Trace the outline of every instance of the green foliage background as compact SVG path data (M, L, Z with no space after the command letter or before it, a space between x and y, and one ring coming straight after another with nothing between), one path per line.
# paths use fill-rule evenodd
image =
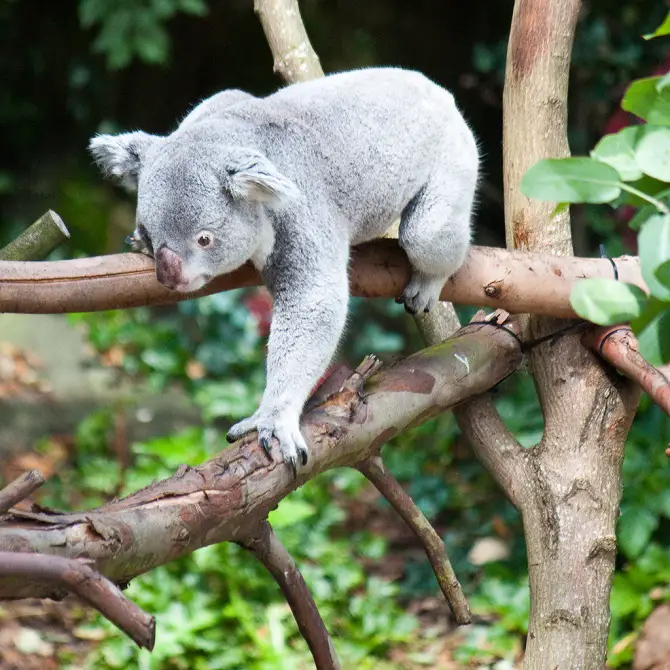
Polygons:
M249 0L220 3L202 0L81 0L70 3L41 3L38 16L30 0L0 2L0 80L0 243L10 239L48 207L60 212L73 233L71 242L55 252L54 257L119 251L132 225L133 200L95 173L84 148L93 132L137 128L166 133L192 104L221 88L240 87L261 95L276 87L270 55ZM177 384L189 390L202 412L202 425L132 446L133 467L121 474L109 444L113 415L106 408L88 418L77 430L75 459L49 483L47 505L86 507L170 474L180 463L197 463L220 450L226 426L253 410L263 388L263 340L243 303L246 292L236 291L165 309L73 316L88 326L92 344L101 351L122 346L124 372L155 389ZM368 502L367 487L356 472L338 471L321 476L283 501L272 522L298 562L333 635L345 668L432 667L436 662L432 638L443 633L407 612L408 604L438 592L427 562L387 535L349 529L355 506L374 506L381 516L389 511L382 503ZM302 0L301 9L313 43L327 71L381 63L417 68L453 90L483 145L485 177L477 223L478 243L503 244L500 165L501 89L512 1L455 3L390 0ZM157 647L153 654L142 653L99 617L86 623L101 640L87 662L90 668L309 668L312 662L277 588L256 562L235 545L207 548L133 581L128 595L159 618ZM447 414L395 438L385 449L385 461L443 535L478 618L454 652L461 661L484 664L519 656L526 631L528 600L523 539L518 516L460 442L453 418ZM663 450L670 439L669 419L645 399L631 433L625 464L625 486L619 532L620 553L612 598L611 666L625 667L630 663L639 626L657 603L669 600L670 472ZM667 42L640 40L663 20L663 6L651 0L615 3L599 0L585 2L575 44L570 95L570 136L573 153L584 154L597 143L630 80L649 75L667 54ZM420 339L395 303L353 300L351 326L342 353L352 364L370 350L387 357L418 349ZM636 240L613 211L584 204L574 210L577 253L593 255L602 242L610 254L635 250ZM531 380L519 376L498 387L495 400L507 424L527 447L542 437L542 421ZM468 550L478 538L503 535L510 557L478 568L468 560ZM404 558L401 580L388 581L382 568L399 552ZM205 375L194 380L187 369L196 360ZM404 651L404 661L394 660L391 649ZM62 667L76 662L64 655ZM84 496L72 501L73 488Z

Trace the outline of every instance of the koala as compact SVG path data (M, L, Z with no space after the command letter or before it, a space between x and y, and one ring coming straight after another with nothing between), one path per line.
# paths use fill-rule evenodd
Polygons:
M274 299L266 365L267 379L261 402L254 414L231 427L227 438L232 441L254 431L270 459L275 437L284 461L296 476L298 467L307 465L308 451L299 423L307 397L333 357L345 326L349 295L347 270L352 246L380 237L400 218L399 241L411 264L411 276L399 299L412 314L433 308L447 279L461 267L471 240L471 222L479 170L478 144L449 92L416 71L382 67L343 72L285 87L262 99L237 90L223 91L197 105L169 136L157 136L140 131L92 137L89 148L102 171L137 193L136 228L131 240L133 247L154 257L157 280L169 289L186 293L197 291L215 277L252 261Z

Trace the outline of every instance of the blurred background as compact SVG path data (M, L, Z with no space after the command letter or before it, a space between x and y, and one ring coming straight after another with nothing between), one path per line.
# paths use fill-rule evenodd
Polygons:
M0 315L0 473L5 481L34 466L51 479L34 500L64 509L86 508L170 474L182 463L196 464L223 448L226 427L255 410L264 382L263 360L271 305L263 289L228 292L168 308L63 316ZM219 90L235 86L263 96L281 85L251 0L85 0L45 3L28 0L0 0L0 246L10 241L48 208L60 213L73 237L49 258L116 253L133 227L134 199L98 173L85 147L93 133L138 129L167 134L194 104ZM344 668L515 667L522 655L528 610L525 551L519 518L463 443L451 415L444 415L396 438L383 449L386 462L444 538L477 618L474 625L456 632L421 549L403 525L357 473L345 470L324 474L283 501L271 521L297 560L332 633ZM0 608L0 668L296 669L313 667L309 653L273 580L237 546L223 545L205 549L133 581L127 594L159 619L155 652L141 653L112 626L76 603L4 602ZM311 40L326 72L380 64L417 69L451 90L482 145L484 175L476 222L476 243L503 246L501 113L506 45L513 1L301 0L300 7ZM670 422L645 397L629 439L620 527L620 552L613 596L609 667L631 667L636 641L648 614L670 599L670 472L663 450L670 440ZM668 42L642 40L664 17L668 5L657 0L584 1L573 54L569 124L572 153L586 154L601 136L632 122L618 107L629 80L670 70ZM352 301L352 320L340 357L353 366L369 351L389 360L422 347L413 323L393 301ZM624 212L601 207L574 207L573 226L577 254L592 257L603 243L609 255L636 252ZM496 388L496 402L509 428L529 447L542 436L542 420L531 379L519 375ZM465 320L473 308L458 308Z

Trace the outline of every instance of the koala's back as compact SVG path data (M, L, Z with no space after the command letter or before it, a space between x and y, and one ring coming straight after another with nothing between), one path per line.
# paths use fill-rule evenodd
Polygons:
M476 178L478 159L476 143L451 94L418 72L392 68L371 68L340 73L287 87L265 98L249 98L221 111L215 118L230 127L230 131L221 128L222 137L232 144L236 139L253 142L312 199L334 204L349 228L352 244L379 236L439 169L447 168L453 172L462 171Z

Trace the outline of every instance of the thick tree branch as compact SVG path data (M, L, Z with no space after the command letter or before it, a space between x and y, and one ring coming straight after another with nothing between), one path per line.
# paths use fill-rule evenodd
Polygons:
M49 210L44 214L12 242L0 250L0 261L34 261L41 260L47 256L56 248L69 238L70 234L62 220L55 212Z
M569 667L580 668L602 668L606 654L610 614L609 599L616 554L615 529L621 491L621 467L627 435L640 394L628 380L611 374L581 343L580 334L574 333L546 342L532 349L529 360L546 424L541 442L523 453L527 473L516 499L522 513L527 550L531 593L531 606L524 666L528 670ZM539 160L570 155L567 137L567 97L572 43L581 0L515 0L508 50L503 101L503 174L508 247L565 256L572 254L569 211L554 212L554 204L527 199L518 186L526 170ZM564 321L533 316L524 335L538 339L566 325ZM512 479L507 486L520 486Z
M70 559L52 555L41 555L33 553L18 553L10 551L0 551L0 582L20 582L24 584L34 584L37 591L42 593L48 588L52 597L63 597L67 592L71 592L93 607L135 641L138 646L153 649L155 638L155 620L122 594L117 587L94 570L82 559Z
M448 341L415 354L370 376L361 390L348 386L305 414L301 425L310 447L310 461L296 479L278 457L270 462L252 435L245 438L197 468L183 466L172 478L156 483L125 498L84 513L12 512L0 525L0 550L60 555L64 557L87 556L94 561L97 570L120 583L210 543L244 540L244 530L255 527L279 501L307 480L330 468L356 465L377 453L380 446L394 435L487 390L517 369L522 357L517 339L503 330L490 326L466 326ZM48 596L53 592L47 585L15 579L0 579L0 598Z
M260 522L257 530L238 542L253 554L267 569L278 583L293 613L301 633L309 647L318 670L339 670L340 665L330 637L310 592L302 576L290 555L277 537L268 522Z
M472 616L460 584L452 567L442 540L427 519L393 476L385 467L381 458L377 455L360 463L357 468L379 491L400 515L423 545L441 590L450 606L456 623L463 626L472 622Z
M241 287L259 285L262 280L250 264L216 279L200 291L190 294L173 293L157 282L152 260L140 254L128 253L90 258L36 263L0 262L0 312L42 313L84 312L173 303L178 301ZM556 257L534 253L514 252L488 247L472 247L463 267L446 284L441 296L443 300L463 304L501 308L511 313L532 313L571 318L576 316L569 303L569 295L575 280L585 277L612 277L612 267L607 259ZM352 295L375 298L390 298L399 296L409 278L409 265L405 254L395 240L385 239L355 247L350 268L350 284ZM616 259L620 280L645 288L637 258L625 256Z

